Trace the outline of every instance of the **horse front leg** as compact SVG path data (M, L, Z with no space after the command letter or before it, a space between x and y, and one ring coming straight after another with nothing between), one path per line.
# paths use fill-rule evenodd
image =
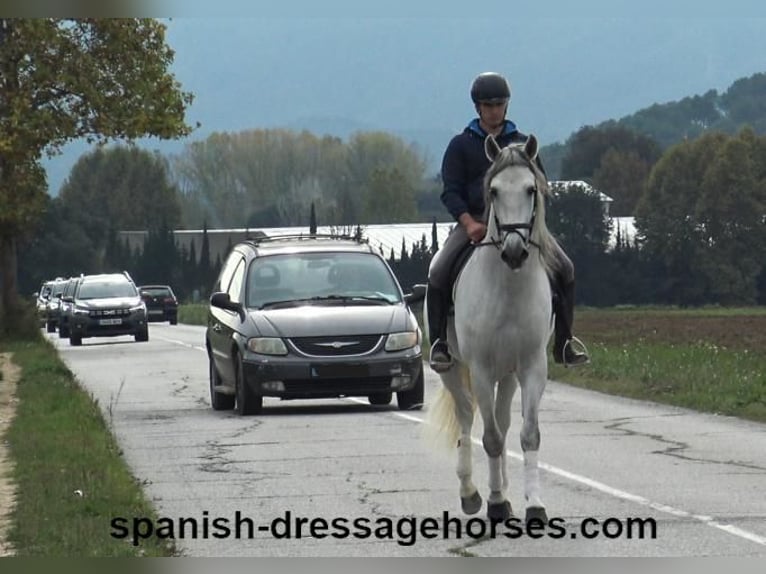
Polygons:
M518 383L515 373L509 373L498 382L495 412L499 430L503 438L504 445L506 443L508 430L511 422L511 405ZM506 497L509 486L507 454L507 449L503 448L501 455L501 475L502 479L501 490ZM508 509L512 512L510 505Z
M538 458L540 444L539 415L539 407L547 380L547 365L544 356L524 372L520 378L521 382L523 424L520 435L524 461L524 484L526 504L526 522L535 519L547 523L548 519L546 511L540 495L540 488Z
M485 374L473 380L473 387L483 422L484 430L482 440L485 451L488 457L489 475L489 492L487 511L488 518L492 521L503 521L511 517L511 506L505 495L505 489L507 482L503 468L505 461L505 434L501 430L496 417L495 400L495 382L490 376Z

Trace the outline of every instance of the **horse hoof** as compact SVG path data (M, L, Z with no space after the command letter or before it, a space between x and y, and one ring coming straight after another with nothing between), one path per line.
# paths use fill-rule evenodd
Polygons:
M482 505L482 499L480 494L476 491L473 495L465 498L461 497L461 503L462 509L464 513L470 515L475 514L481 509Z
M503 522L512 516L512 508L509 501L506 500L500 503L488 503L487 512L487 516L490 521L497 522Z
M528 525L532 520L541 524L541 525L545 525L548 523L548 519L547 514L545 508L541 507L528 507L526 510L526 515L525 520Z

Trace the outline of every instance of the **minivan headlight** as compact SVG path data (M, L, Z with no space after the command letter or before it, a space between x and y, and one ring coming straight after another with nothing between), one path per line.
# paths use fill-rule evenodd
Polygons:
M287 355L288 351L282 339L273 337L255 337L248 340L247 346L249 350L255 353L267 355Z
M418 334L414 331L409 332L402 332L389 334L385 346L385 351L398 351L414 347L418 344Z

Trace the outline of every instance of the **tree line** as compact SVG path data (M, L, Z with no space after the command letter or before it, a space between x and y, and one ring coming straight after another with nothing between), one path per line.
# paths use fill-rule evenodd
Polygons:
M611 222L599 197L576 185L565 190L554 187L548 211L548 225L577 266L577 303L598 306L621 304L753 304L766 302L764 265L759 254L766 252L766 139L747 128L732 136L717 132L682 142L660 154L648 139L619 130L600 133L588 129L583 146L602 150L602 156L635 156L642 165L639 195L629 195L638 235L634 238L620 236L610 248ZM128 269L144 282L171 283L183 296L207 292L218 263L202 257L203 244L192 254L176 247L170 230L183 227L186 198L172 178L172 160L137 148L118 147L85 154L74 168L58 198L50 199L41 232L26 244L20 262L20 280L29 291L51 275ZM384 254L404 286L425 282L430 258L436 246L426 238L414 245L404 245L398 254ZM358 186L376 197L377 204L359 192L359 200L375 206L380 217L366 219L375 222L386 217L386 203L394 203L397 192L373 167ZM338 223L338 209L328 211L308 193L303 219L275 220L274 225L306 225L313 216L314 226ZM113 245L116 232L127 229L148 229L149 233L144 249L132 254ZM617 132L623 152L604 145ZM409 218L423 220L416 207L410 207ZM309 139L305 133L294 136L303 145ZM627 187L637 183L624 178ZM363 230L364 220L354 223Z

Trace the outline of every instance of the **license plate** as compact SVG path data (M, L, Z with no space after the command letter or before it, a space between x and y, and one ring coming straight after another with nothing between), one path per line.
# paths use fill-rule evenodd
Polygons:
M163 310L159 309L151 309L148 311L150 315L161 315L165 312Z
M311 365L311 376L314 378L348 378L365 377L369 375L369 369L368 365L362 364L327 364L323 365Z
M99 324L104 326L109 325L118 325L122 324L122 319L120 318L111 318L107 319L103 319L99 320Z

